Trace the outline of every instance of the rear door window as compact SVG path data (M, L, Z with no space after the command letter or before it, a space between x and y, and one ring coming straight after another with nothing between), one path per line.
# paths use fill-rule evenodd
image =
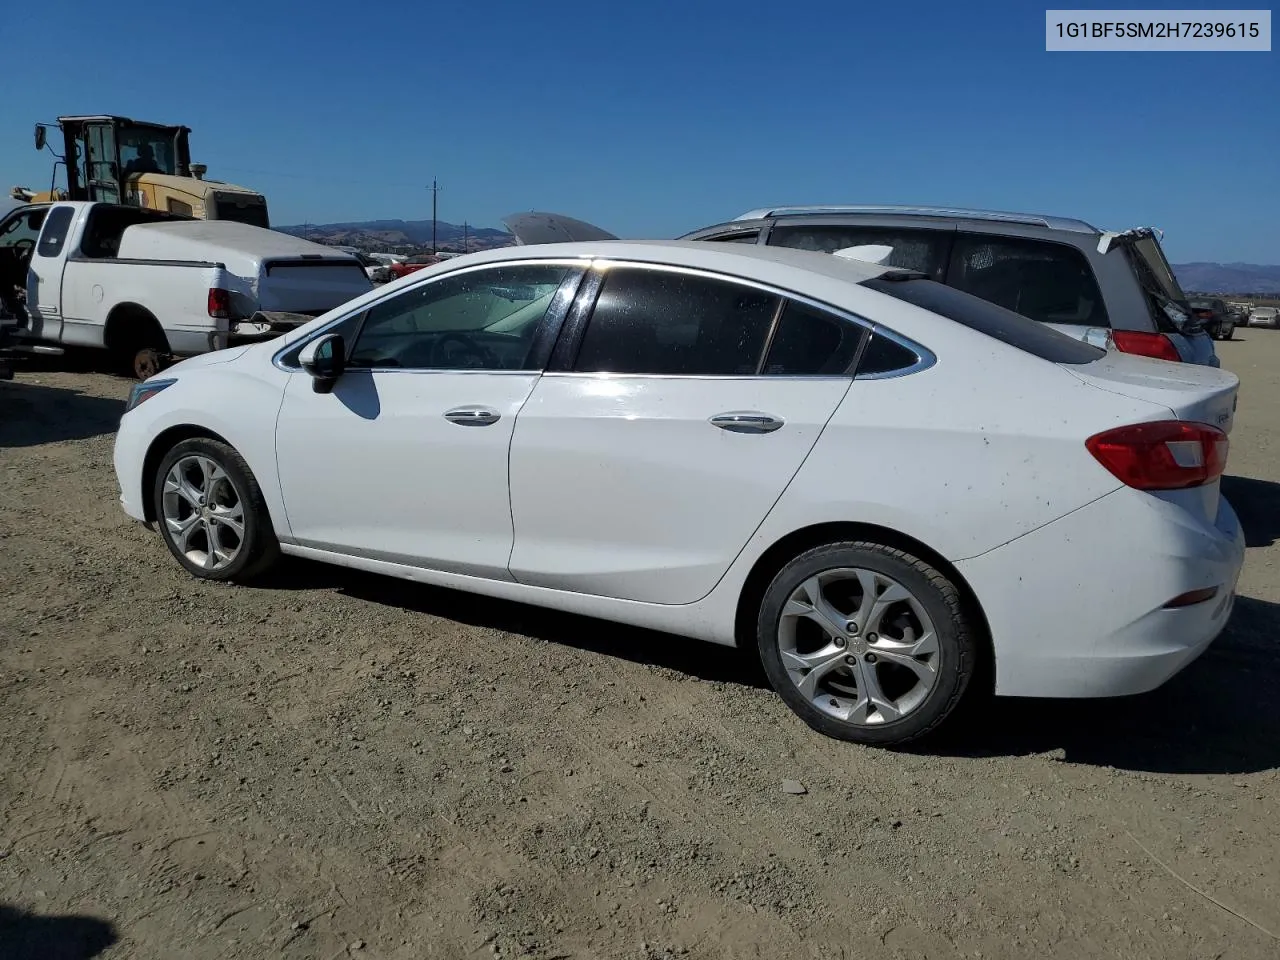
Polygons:
M1079 250L1064 244L1027 239L962 233L957 236L947 279L948 285L1040 322L1104 327L1110 325L1102 296L1088 261Z
M943 278L947 261L947 253L954 231L851 225L819 225L778 223L772 228L767 241L769 245L831 253L854 247L873 245L893 248L887 257L877 261L886 265L921 272L940 282Z
M866 331L862 326L818 308L796 301L788 301L770 343L762 374L776 376L839 376L848 374Z
M614 267L607 270L574 365L574 371L679 376L755 376L781 297L731 281L662 269Z

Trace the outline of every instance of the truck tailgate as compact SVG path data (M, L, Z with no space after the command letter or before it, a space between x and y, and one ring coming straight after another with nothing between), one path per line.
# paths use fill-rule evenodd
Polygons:
M269 311L318 314L327 311L371 290L372 284L359 261L345 256L340 259L314 258L264 260L258 286L258 310Z

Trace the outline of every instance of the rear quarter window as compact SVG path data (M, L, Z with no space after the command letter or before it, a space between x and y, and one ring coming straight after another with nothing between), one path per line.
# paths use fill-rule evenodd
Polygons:
M1106 351L1068 336L1025 316L975 296L926 279L897 280L878 278L866 281L863 285L886 295L933 312L1023 351L1053 363L1082 364L1093 362L1105 356Z
M1110 324L1101 293L1089 263L1080 251L1065 244L1030 239L998 237L978 234L959 234L956 241L947 278L948 285L1038 321L1052 323L1106 327Z
M70 207L60 206L54 208L45 219L43 230L40 236L37 252L38 256L50 258L59 256L63 251L68 231L74 216L74 208Z

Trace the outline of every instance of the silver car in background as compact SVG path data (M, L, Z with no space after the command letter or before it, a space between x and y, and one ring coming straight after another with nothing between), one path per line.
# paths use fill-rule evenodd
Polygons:
M1078 339L1126 352L1217 367L1219 363L1212 338L1192 311L1152 228L1140 228L1119 233L1103 231L1081 220L1031 214L949 208L874 205L766 207L745 213L733 220L687 234L680 239L766 244L835 253L871 247L887 250L882 263L914 271L1050 325Z
M1259 327L1280 328L1280 311L1276 307L1260 306L1252 308L1248 321L1249 327Z

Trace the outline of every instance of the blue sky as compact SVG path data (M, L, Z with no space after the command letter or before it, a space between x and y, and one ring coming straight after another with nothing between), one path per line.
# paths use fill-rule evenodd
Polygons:
M63 113L115 113L192 126L193 159L208 164L209 176L255 187L268 195L274 223L430 217L429 179L440 179L440 219L497 227L503 214L530 209L562 211L634 238L672 236L764 204L816 202L916 202L1024 210L1083 217L1104 227L1160 226L1171 259L1280 263L1280 53L1045 53L1044 7L1025 3L858 4L844 0L624 2L336 3L331 0L232 0L190 5L137 0L106 15L86 0L7 4L0 26L6 49L42 49L9 61L0 106L0 187L48 184L52 159L33 150L30 127ZM57 42L37 41L55 25Z

